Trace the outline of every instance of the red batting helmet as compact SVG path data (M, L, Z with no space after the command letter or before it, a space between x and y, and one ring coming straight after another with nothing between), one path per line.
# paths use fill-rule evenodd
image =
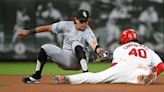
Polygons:
M125 44L133 40L138 40L138 36L134 29L127 29L123 31L120 36L120 42L121 44Z

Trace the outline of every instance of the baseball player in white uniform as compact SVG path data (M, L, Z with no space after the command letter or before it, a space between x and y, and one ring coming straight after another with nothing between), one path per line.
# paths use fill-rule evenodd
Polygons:
M48 59L52 60L53 61L60 67L67 70L78 70L82 69L83 72L88 72L88 65L87 67L88 59L88 46L90 46L97 54L101 54L106 58L107 56L103 49L98 45L97 40L92 30L89 26L88 24L89 20L89 13L87 10L81 9L83 10L79 10L76 16L74 21L60 21L60 22L49 25L48 25L37 27L33 29L27 30L23 30L19 31L19 35L21 36L25 36L36 33L43 32L52 32L58 34L58 33L62 33L64 34L64 38L63 47L61 48L57 47L59 46L48 44L46 44L42 46L39 54L37 59L37 63L35 73L31 76L23 78L23 82L28 83L39 83L39 79L41 79L41 75L43 67L47 60Z
M95 84L96 83L123 83L142 84L149 84L153 82L162 71L164 71L164 65L162 61L158 55L153 51L147 47L137 42L138 38L138 36L134 29L128 29L124 31L123 31L120 38L120 42L121 46L116 48L113 53L112 67L103 71L96 73L87 72L87 73L72 75L64 76L56 75L54 78L54 82L57 83L69 83L74 84L91 83Z

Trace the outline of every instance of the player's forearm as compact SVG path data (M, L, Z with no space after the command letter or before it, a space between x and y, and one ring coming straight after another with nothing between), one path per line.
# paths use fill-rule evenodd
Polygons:
M44 25L46 26L41 26L34 28L34 29L36 33L43 32L51 32L52 30L52 25Z
M96 41L93 41L90 45L95 52L98 53L101 51L99 50L103 50L97 43Z

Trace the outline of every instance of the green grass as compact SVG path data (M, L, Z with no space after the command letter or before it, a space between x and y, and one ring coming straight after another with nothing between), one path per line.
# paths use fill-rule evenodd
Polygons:
M36 63L32 62L27 63L22 61L23 62L6 62L8 63L2 62L0 64L0 75L17 75L30 74L34 73L35 69ZM54 63L53 62L50 62L46 63L44 68L43 70L43 74L45 75L60 74L70 74L81 73L81 70L77 71L73 70L64 70L59 67ZM96 72L101 71L109 67L109 63L89 63L89 70L92 72Z
M36 63L32 62L25 61L25 62L23 61L21 62L0 62L0 75L26 75L33 74L35 70ZM44 68L43 71L43 75L48 75L63 74L72 74L81 73L81 70L77 71L73 70L64 70L59 67L54 63L53 62L50 62L46 63ZM108 63L89 63L89 68L90 72L98 72L108 68L111 65ZM160 76L164 76L164 73L163 73L161 74L160 75Z

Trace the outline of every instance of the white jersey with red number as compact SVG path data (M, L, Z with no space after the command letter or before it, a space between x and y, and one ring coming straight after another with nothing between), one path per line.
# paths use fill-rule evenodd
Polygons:
M145 46L135 42L132 42L128 43L116 48L113 54L113 59L112 63L117 63L117 64L103 71L95 73L89 73L91 72L80 74L74 75L70 75L68 76L70 83L74 84L89 83L107 83L105 82L114 83L129 83L140 84L138 77L138 76L142 75L147 76L152 73L152 68L162 62L162 61L156 53L150 49ZM153 81L155 80L154 78Z
M136 60L141 62L145 64L151 69L155 66L156 66L160 63L162 62L162 61L158 55L153 51L147 47L141 44L135 42L132 42L125 44L121 46L116 49L115 50L113 54L113 59L112 63L119 63L125 60L124 59L128 60L127 59L134 61Z

